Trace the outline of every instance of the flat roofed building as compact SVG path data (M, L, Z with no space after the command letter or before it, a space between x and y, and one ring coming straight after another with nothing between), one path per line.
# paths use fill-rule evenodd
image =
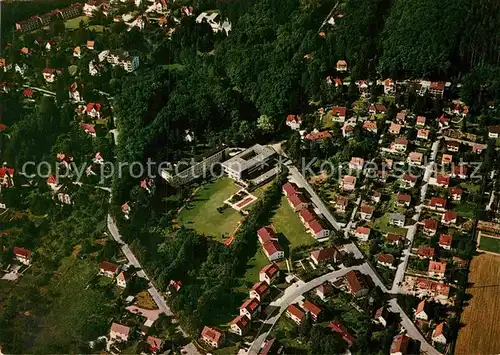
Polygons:
M272 148L258 144L253 146L222 163L222 168L227 175L234 180L239 181L243 181L249 177L253 173L259 170L263 170L267 165L267 163L276 153Z

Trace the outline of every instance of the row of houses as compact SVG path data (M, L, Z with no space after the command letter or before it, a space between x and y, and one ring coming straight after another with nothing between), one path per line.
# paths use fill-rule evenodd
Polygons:
M75 3L71 5L62 9L55 9L45 14L41 15L34 15L27 19L17 23L15 26L17 31L22 32L28 32L39 29L43 27L48 26L54 21L61 20L66 20L74 18L83 15L83 5L79 3Z
M110 278L116 278L116 282L117 286L123 289L127 288L127 283L131 278L131 274L121 266L107 261L101 261L99 265L99 275L101 275Z

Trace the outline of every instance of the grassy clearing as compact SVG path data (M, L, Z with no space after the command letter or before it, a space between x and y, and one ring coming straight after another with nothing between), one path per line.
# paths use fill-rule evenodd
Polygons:
M244 282L248 285L252 285L258 281L259 281L259 273L261 269L265 266L270 263L263 251L261 247L259 246L258 250L254 257L248 262L248 267L243 278Z
M220 214L216 208L224 206L223 201L239 190L239 189L230 178L221 178L214 182L211 182L201 186L193 198L186 205L177 218L178 223L184 225L185 227L195 229L197 232L214 237L221 242L228 237L234 231L242 217L238 212L231 208L227 208Z
M298 340L296 335L293 336L294 330L297 326L293 321L284 315L282 315L273 329L271 333L271 338L275 338L281 343L285 344L287 348L298 350L303 350L304 352L308 349L307 343L303 343Z
M280 243L285 250L285 256L288 256L292 249L304 245L308 245L314 243L313 237L309 234L307 232L300 220L298 214L294 212L288 203L286 197L282 195L280 206L273 217L272 222L277 232L283 237L280 241Z
M482 234L480 242L480 246L479 246L481 250L488 251L496 253L500 253L500 239L498 238L490 238L483 235Z
M154 301L152 297L147 290L144 290L137 294L136 298L136 302L135 304L139 307L152 310L154 309L158 309L157 305Z
M67 30L78 29L81 21L87 23L89 19L88 18L87 16L79 16L79 17L65 21L65 26Z
M388 233L392 233L399 234L405 236L406 236L407 232L408 231L404 228L396 227L398 226L389 225L390 217L391 213L386 213L382 218L376 219L373 223L372 227L377 230L384 234Z
M467 203L462 203L454 207L454 209L458 215L466 218L473 219L475 215L475 206L471 204Z

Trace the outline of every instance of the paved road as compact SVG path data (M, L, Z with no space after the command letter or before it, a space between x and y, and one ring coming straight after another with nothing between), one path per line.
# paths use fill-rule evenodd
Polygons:
M398 304L396 298L394 298L389 301L389 309L394 313L398 313L401 318L401 326L405 328L409 337L416 340L420 341L421 345L420 350L421 354L440 355L440 353L430 344L427 341L423 336L410 318L406 314L401 308Z
M403 259L398 265L390 293L400 293L401 286L409 260L413 243L413 241L417 231L417 223L420 218L422 207L426 197L428 187L428 183L434 169L436 156L438 152L440 137L438 137L432 146L431 151L430 161L425 168L425 170L420 192L420 204L415 209L416 212L412 219L415 223L407 228L407 248L403 250Z
M291 180L295 183L300 187L304 188L311 196L311 200L314 204L320 211L323 216L328 220L335 230L340 231L341 227L340 226L335 219L331 214L326 206L303 176L295 166L291 165L289 167L289 171L291 175Z

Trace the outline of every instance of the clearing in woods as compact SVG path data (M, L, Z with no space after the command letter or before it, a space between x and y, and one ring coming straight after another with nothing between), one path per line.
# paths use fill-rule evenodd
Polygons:
M496 354L500 353L500 327L498 323L500 316L500 256L488 254L483 254L473 258L469 276L469 282L470 286L467 291L472 297L465 308L461 318L461 322L464 326L459 333L457 345L455 351L456 355L481 354Z

